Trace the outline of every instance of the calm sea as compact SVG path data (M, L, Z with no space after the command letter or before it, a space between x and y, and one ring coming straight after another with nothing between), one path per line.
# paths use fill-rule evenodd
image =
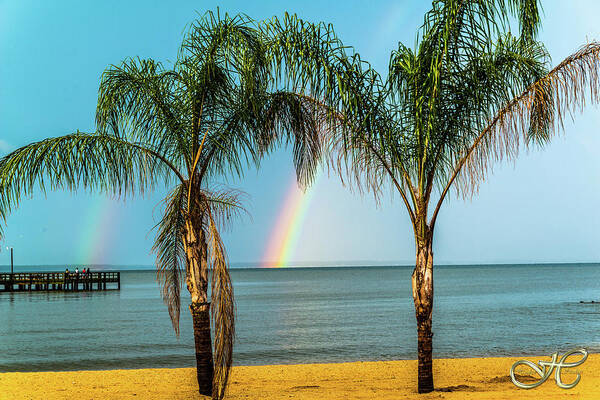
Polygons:
M329 268L237 269L232 271L237 303L237 333L234 363L241 365L408 359L416 359L416 326L410 288L411 267L333 267ZM166 367L189 367L195 364L191 319L186 305L182 310L181 337L176 339L152 271L127 271L122 273L121 291L66 293L0 293L0 372L59 370ZM581 345L591 351L600 351L600 304L579 304L580 300L600 300L600 264L553 265L441 266L435 270L434 357L458 357L524 355L546 355Z

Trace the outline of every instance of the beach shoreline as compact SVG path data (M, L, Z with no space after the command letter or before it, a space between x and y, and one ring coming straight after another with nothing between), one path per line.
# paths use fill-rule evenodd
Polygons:
M581 382L572 389L559 389L554 380L554 374L538 388L529 390L519 389L510 380L509 371L514 362L525 359L535 362L539 360L550 360L550 357L505 357L434 359L435 392L419 396L416 391L416 374L417 364L415 360L284 365L244 366L234 366L226 399L304 399L308 400L327 399L464 399L560 399L567 395L580 399L600 399L600 354L590 354L585 362L573 370L563 369L563 381L570 384L575 378L577 373L581 373ZM181 399L204 398L198 395L194 368L167 368L163 369L137 369L90 371L42 372L16 372L0 373L0 400L41 399L55 400L68 399Z

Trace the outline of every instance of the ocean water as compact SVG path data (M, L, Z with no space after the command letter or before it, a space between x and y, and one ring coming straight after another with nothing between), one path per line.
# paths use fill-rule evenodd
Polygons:
M237 312L237 332L234 357L236 365L278 364L408 359L416 359L416 325L410 287L411 267L366 267L295 268L283 269L233 269L232 276L235 288ZM195 363L191 319L187 306L188 298L183 299L180 339L175 337L166 309L161 299L153 271L124 271L120 291L66 293L0 293L0 372L159 367L190 367ZM580 300L600 300L600 265L582 264L561 265L439 266L435 268L435 308L433 317L434 357L467 357L521 355L546 355L581 345L591 352L600 351L600 304L579 304Z

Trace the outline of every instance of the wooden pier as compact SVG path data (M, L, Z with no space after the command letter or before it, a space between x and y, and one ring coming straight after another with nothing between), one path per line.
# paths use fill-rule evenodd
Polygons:
M29 272L27 273L0 273L0 292L45 291L75 291L112 290L120 290L120 272L94 272L82 274L59 272Z

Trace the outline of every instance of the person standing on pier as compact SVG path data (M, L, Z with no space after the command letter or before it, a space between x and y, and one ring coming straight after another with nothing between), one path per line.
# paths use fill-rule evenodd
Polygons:
M68 267L67 267L64 274L62 287L66 290L67 286L67 280L70 272L69 271Z

